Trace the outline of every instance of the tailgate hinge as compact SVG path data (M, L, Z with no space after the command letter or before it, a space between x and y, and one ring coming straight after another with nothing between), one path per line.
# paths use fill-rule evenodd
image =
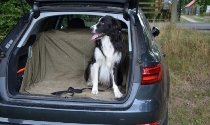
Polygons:
M35 19L39 17L40 16L39 3L40 2L34 2L33 7L34 17Z
M129 11L128 13L129 4L127 3L125 4L124 4L123 17L127 22L129 18Z
M138 14L139 4L139 0L137 0L136 9L136 14Z

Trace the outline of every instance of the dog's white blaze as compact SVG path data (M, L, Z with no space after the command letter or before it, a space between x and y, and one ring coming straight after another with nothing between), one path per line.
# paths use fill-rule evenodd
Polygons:
M91 26L91 28L92 30L93 28L92 33L96 33L96 31L97 27L96 27L99 23L102 17L101 17L97 23L95 25Z
M92 33L96 33L96 25L98 24L96 24L92 26L91 27L92 30L93 28Z

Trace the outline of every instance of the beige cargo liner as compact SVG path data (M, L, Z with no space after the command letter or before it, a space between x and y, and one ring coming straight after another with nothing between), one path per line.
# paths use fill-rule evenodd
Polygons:
M51 95L52 92L59 91L67 90L70 86L76 89L86 88L88 87L84 79L84 72L89 61L92 55L94 44L94 42L90 42L90 38L94 35L90 33L89 29L75 29L73 30L51 30L37 34L36 40L32 47L32 51L30 53L31 57L28 58L20 91L21 93L30 94L47 95ZM79 94L75 93L74 97L89 97L99 99L114 99L114 94L112 88L109 89L96 95L91 94L91 90L85 90ZM125 94L125 88L121 86L121 92ZM106 89L108 86L100 86L99 89Z

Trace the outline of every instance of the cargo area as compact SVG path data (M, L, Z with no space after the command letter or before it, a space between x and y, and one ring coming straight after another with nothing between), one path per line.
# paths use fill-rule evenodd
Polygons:
M89 27L85 27L71 28L49 29L45 31L40 32L36 34L31 34L28 39L25 45L18 49L17 53L13 55L14 60L13 65L10 62L11 66L15 66L14 70L16 70L16 79L17 83L8 86L10 87L11 93L17 93L25 95L43 96L47 97L48 96L58 98L56 97L73 98L89 98L101 100L111 100L115 98L114 93L112 87L108 86L103 86L99 84L99 94L95 95L91 93L91 86L88 86L84 78L84 73L87 66L92 56L95 42L89 40L93 35L90 31ZM128 32L122 32L123 41L126 46L126 50L122 60L121 70L123 71L123 78L125 85L118 87L123 95L126 95L128 87L127 77L128 73L129 60L128 55ZM72 96L72 92L65 92L60 95L52 95L53 92L63 91L67 91L70 86L74 89L85 89L81 92L73 92L74 94ZM14 92L14 87L16 87L16 92Z

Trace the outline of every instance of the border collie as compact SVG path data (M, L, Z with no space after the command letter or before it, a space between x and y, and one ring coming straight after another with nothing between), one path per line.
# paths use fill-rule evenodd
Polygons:
M120 64L124 50L124 45L122 41L121 30L121 25L120 21L116 19L111 16L104 16L99 19L97 23L91 27L90 28L92 33L94 33L93 38L92 36L91 41L95 41L95 46L92 58L91 58L85 72L85 79L88 83L87 84L92 87L92 94L98 94L98 83L99 83L105 86L110 86L112 83L112 87L114 91L115 98L119 98L123 96L123 95L120 91L117 85L121 85L123 81L123 77L120 68Z

